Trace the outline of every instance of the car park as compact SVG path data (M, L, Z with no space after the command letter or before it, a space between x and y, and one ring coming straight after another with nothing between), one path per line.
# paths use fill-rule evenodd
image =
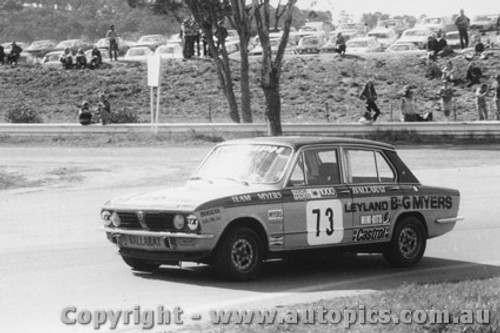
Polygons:
M497 28L497 20L499 19L500 15L500 14L497 14L493 15L478 15L474 17L473 18L470 24L470 29L475 30L482 32L496 30Z
M44 57L41 62L41 65L45 67L63 67L60 59L64 52L62 51L54 51L47 53Z
M384 50L382 46L375 37L357 37L359 38L354 38L347 41L346 46L346 54L357 54L362 53L379 52Z
M444 17L424 17L416 24L415 28L419 28L428 29L434 32L435 33L442 32L446 31L448 25L452 23L450 18Z
M118 37L118 54L119 56L123 56L128 50L131 46L131 42L129 42L120 37ZM109 50L109 39L107 38L101 38L93 45L95 46L99 49L104 49Z
M306 36L301 38L298 43L296 47L297 54L315 53L319 53L320 49L320 48L325 42L325 41L324 37L320 35L315 35L317 36Z
M155 51L158 46L166 44L169 38L163 35L157 35L159 34L155 35L147 35L140 37L140 39L135 43L134 47L139 47L144 46L148 47L153 51Z
M65 40L60 42L54 47L53 51L63 51L68 48L70 49L73 55L76 55L77 51L81 48L84 52L85 51L92 48L92 45L82 39L71 39L69 40Z
M427 43L429 37L435 35L434 32L426 28L411 28L413 29L408 29L404 31L402 36L395 42L399 44L404 43L414 43L418 48L424 49Z
M370 37L375 37L380 43L384 49L395 42L398 38L398 37L395 31L391 28L376 28L368 32L367 36Z
M366 34L367 30L367 26L362 23L341 23L337 28L334 33L342 32L343 35L347 35L351 37L355 36L353 35L359 36L363 36ZM351 33L346 32L351 30Z
M137 62L146 63L147 61L147 57L154 54L154 52L149 47L145 46L142 46L138 47L133 47L129 49L123 58L123 61L128 62Z
M183 57L182 47L178 44L176 43L174 44L168 44L160 46L156 49L155 54L157 54L163 59L182 59Z
M361 139L323 137L268 137L227 141L216 146L203 161L184 186L125 195L106 202L101 211L103 231L127 265L138 271L155 271L161 265L175 265L181 262L196 262L212 265L222 277L234 280L247 280L255 278L263 260L277 258L292 258L304 254L315 257L346 252L381 253L390 264L397 267L409 267L417 264L423 257L427 239L440 236L452 230L460 218L458 214L460 198L459 190L423 185L403 162L392 145Z
M331 35L327 41L320 47L320 52L322 53L326 53L337 52L337 46L336 42L337 40L337 36L335 35Z
M49 52L53 50L57 43L55 41L51 40L37 40L32 42L29 46L24 49L24 51L30 53L32 56L42 58Z

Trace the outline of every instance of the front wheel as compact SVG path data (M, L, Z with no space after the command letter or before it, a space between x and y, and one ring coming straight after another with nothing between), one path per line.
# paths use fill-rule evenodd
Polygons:
M136 271L151 272L155 271L160 265L140 259L123 256L122 257L123 261L134 270Z
M392 239L384 253L384 257L393 267L410 267L416 265L421 259L425 251L426 243L426 235L421 221L414 217L406 217L399 223L396 226Z
M245 227L241 227L229 231L220 242L214 254L213 261L213 266L219 275L230 280L241 281L247 281L255 278L261 266L263 257L263 247L261 239L256 232L251 229Z

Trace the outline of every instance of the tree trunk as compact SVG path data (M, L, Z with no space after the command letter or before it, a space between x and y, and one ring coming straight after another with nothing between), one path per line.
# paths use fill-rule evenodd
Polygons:
M268 77L267 83L263 83L262 86L266 103L266 117L268 121L268 134L271 136L282 136L281 115L281 104L279 84L279 73L276 69L272 69Z
M241 88L241 101L242 119L244 123L252 123L253 121L251 106L251 98L249 82L249 65L248 56L247 45L246 41L240 41L241 65L241 80L240 84Z

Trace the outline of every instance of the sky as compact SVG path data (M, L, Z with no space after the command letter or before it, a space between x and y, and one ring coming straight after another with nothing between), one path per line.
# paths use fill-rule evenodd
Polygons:
M330 10L334 16L343 9L349 14L353 14L357 19L364 13L372 13L377 11L390 14L391 16L402 15L410 15L418 18L423 14L430 16L450 16L458 12L462 7L471 20L474 15L483 14L500 14L500 0L298 0L298 7L304 9ZM311 8L312 3L317 3L315 7Z

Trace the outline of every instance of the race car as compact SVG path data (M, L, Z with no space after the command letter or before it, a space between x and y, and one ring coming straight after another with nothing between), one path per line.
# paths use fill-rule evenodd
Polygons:
M227 141L214 147L184 186L122 196L104 204L101 215L107 239L115 245L126 264L138 271L155 271L162 265L174 265L184 261L210 264L224 278L243 281L255 278L264 260L272 258L292 258L296 255L316 256L320 253L382 253L389 263L398 267L409 267L418 263L424 255L427 239L442 235L452 230L458 220L462 220L458 215L460 197L459 190L422 185L400 158L392 145L361 139L324 137L269 137Z

